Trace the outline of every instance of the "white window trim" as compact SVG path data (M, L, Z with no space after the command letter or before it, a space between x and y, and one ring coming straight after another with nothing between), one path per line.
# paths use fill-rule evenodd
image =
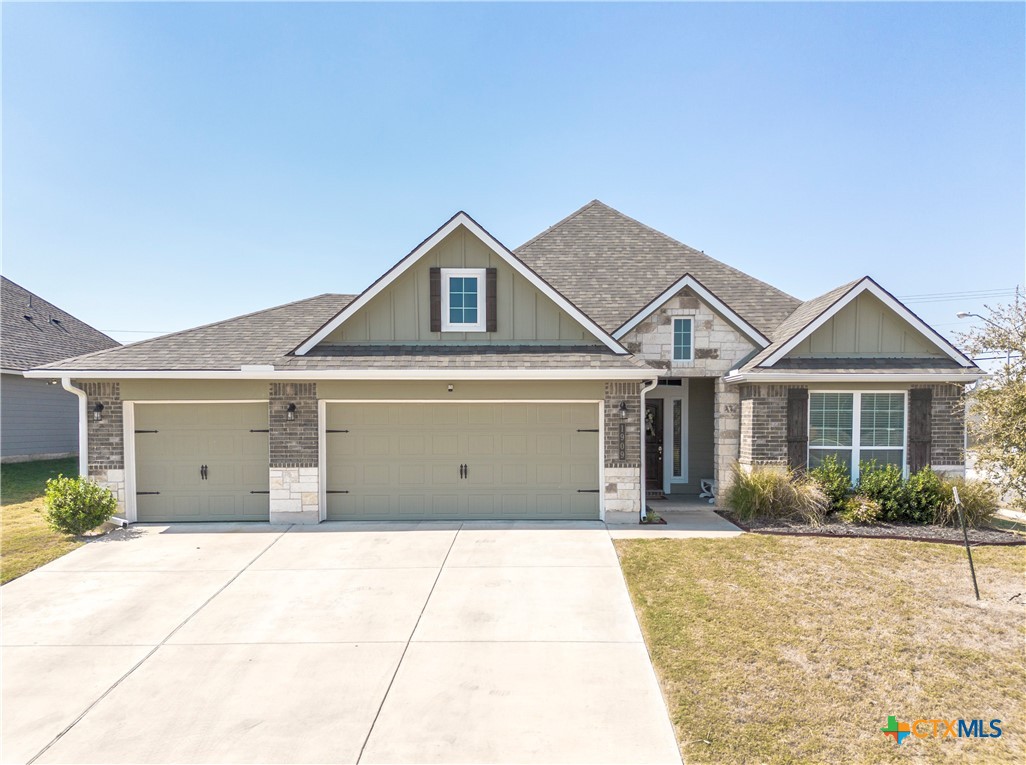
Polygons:
M866 449L877 450L902 451L901 469L903 477L908 477L908 435L909 427L908 390L850 390L810 389L806 417L808 436L806 464L811 464L810 459L812 451L836 451L850 448L852 453L851 468L851 476L852 486L856 485L859 479L859 462L857 458L862 450L861 441L861 394L901 394L903 398L904 419L903 424L903 438L901 447L881 447L867 446ZM819 393L840 393L852 395L852 447L815 447L811 445L811 407L812 395Z
M440 272L441 280L441 302L442 306L441 327L441 332L486 332L487 321L486 268L442 268ZM474 323L453 323L449 321L450 311L449 279L460 278L476 278L478 283L478 321Z
M694 321L693 317L673 317L672 322L672 326L671 359L673 364L689 364L694 361L695 349ZM690 345L689 346L689 356L685 358L676 358L676 338L678 321L682 323L686 322L689 326Z

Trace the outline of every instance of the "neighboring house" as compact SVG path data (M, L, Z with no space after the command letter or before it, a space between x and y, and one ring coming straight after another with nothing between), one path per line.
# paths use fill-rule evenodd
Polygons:
M79 415L76 397L61 387L56 380L26 379L22 374L28 369L82 354L119 346L116 341L4 277L0 277L2 317L0 338L0 462L16 462L76 455L79 449Z
M88 473L116 490L129 521L243 520L312 523L327 519L574 518L637 521L647 495L698 493L703 481L725 483L734 464L804 467L833 452L857 471L859 458L962 472L964 411L956 404L961 387L983 373L967 358L867 276L804 303L595 201L511 252L465 213L458 213L358 296L328 294L206 326L50 365L33 375L60 376L81 389L88 413Z

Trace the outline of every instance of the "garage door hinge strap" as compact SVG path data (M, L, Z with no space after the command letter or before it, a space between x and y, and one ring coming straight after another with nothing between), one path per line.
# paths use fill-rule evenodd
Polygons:
M326 429L325 433L348 433L351 431L344 429Z
M157 491L137 491L136 494L139 495L158 495L161 493Z
M580 493L599 493L599 489L578 489L577 492Z
M144 433L157 433L160 431L156 430L136 430L133 432L137 434Z
M251 490L250 493L253 494L269 494L269 490Z
M327 489L326 494L347 494L350 492L347 490L328 490Z
M577 432L582 433L587 432L591 432L598 433L600 429L577 429Z
M250 429L249 432L254 433L269 433L269 429Z

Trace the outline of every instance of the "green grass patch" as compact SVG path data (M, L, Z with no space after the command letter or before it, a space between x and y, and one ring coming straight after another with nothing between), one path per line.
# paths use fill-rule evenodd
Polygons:
M49 528L43 515L44 507L43 497L47 480L60 474L77 475L77 458L72 458L0 465L0 583L5 583L53 560L80 546L84 542L80 538L55 532Z
M1026 548L983 547L973 549L983 602L975 603L964 550L951 546L889 540L797 538L748 534L732 539L617 540L622 566L667 702L686 763L842 763L954 762L1019 763L1026 761L1026 666L1023 649L1026 638ZM899 746L879 732L890 714L907 723L919 718L1001 718L1005 735L997 739L909 739Z

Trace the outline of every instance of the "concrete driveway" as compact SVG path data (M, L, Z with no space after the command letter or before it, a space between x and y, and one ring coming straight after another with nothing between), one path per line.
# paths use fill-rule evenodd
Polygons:
M113 533L3 587L3 762L80 763L441 763L583 762L680 763L673 733L606 527L599 523L497 523L323 524L312 528L254 525L139 527Z

